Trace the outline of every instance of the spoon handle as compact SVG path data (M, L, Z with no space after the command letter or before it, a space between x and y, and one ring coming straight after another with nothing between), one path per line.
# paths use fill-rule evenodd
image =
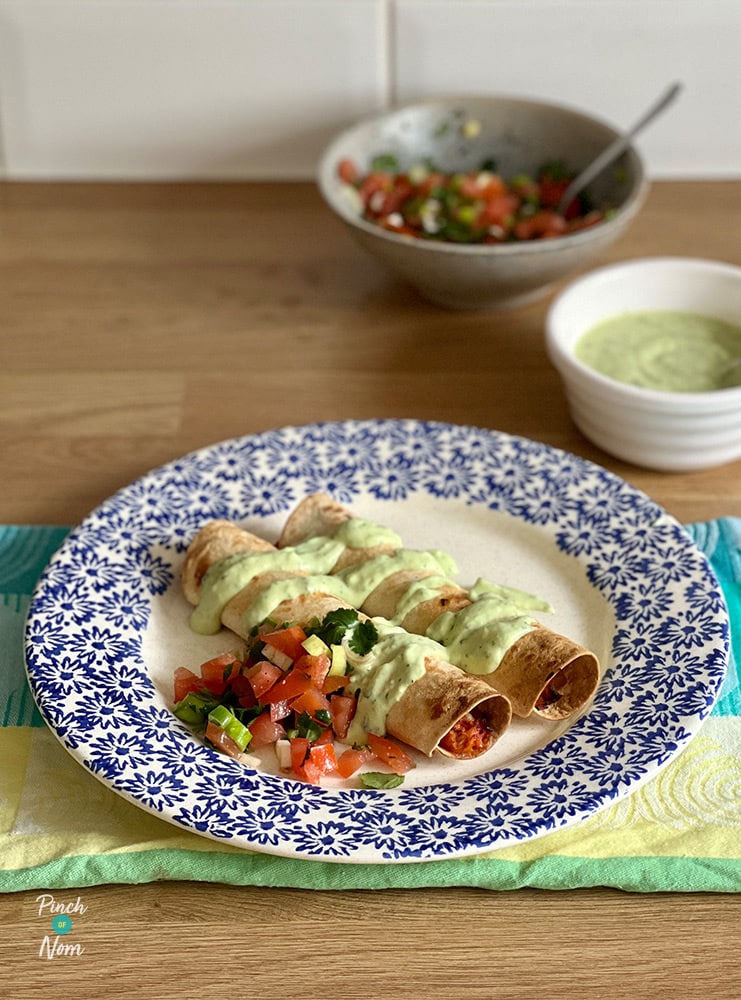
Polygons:
M618 137L593 161L573 180L564 192L557 209L560 214L564 214L566 209L575 196L628 148L635 136L647 125L673 102L681 90L681 83L675 82L643 115L628 131Z

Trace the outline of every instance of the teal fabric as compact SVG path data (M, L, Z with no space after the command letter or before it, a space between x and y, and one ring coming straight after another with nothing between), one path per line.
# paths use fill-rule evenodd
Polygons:
M714 708L714 715L741 716L741 687L739 683L739 660L741 656L741 518L724 518L718 520L688 525L687 529L697 546L705 553L721 583L728 607L732 634L731 652L725 680L719 699Z

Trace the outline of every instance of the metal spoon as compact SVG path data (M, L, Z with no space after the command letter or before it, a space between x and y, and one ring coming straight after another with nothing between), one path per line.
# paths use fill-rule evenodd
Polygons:
M682 86L680 82L675 82L644 114L632 127L629 131L618 137L569 184L559 202L557 210L561 215L565 214L566 209L576 195L627 149L636 135L671 104L679 94Z

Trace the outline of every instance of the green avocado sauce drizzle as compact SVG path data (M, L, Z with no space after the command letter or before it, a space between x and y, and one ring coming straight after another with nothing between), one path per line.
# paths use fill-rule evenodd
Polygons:
M412 683L424 674L426 657L447 661L472 674L493 673L512 644L537 624L530 611L551 612L553 607L539 597L479 578L467 594L472 603L458 612L443 612L433 623L425 636L410 634L399 626L409 612L422 602L435 597L443 586L451 584L458 567L450 556L436 550L404 550L400 538L387 528L356 517L343 522L332 536L317 536L291 547L265 552L233 554L210 567L202 581L199 601L190 618L191 629L200 634L215 634L220 630L222 609L257 575L281 571L299 574L270 583L259 592L242 622L247 632L262 623L282 601L304 594L329 593L353 608L360 608L377 586L396 572L410 570L427 574L411 582L399 598L391 619L372 619L379 635L372 648L360 655L344 642L350 673L349 690L358 695L358 707L348 738L350 742L361 742L366 732L384 733L387 714ZM397 549L392 554L378 555L334 574L330 572L346 548L373 548L381 546Z

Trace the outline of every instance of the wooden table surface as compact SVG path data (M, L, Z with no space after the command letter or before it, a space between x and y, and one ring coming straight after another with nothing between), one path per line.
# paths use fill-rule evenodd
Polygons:
M570 421L560 384L544 353L543 320L550 299L501 313L450 313L427 304L365 256L323 205L312 185L5 185L0 188L0 523L74 524L117 489L165 461L223 439L285 425L346 418L413 417L477 425L528 436L599 462L642 489L683 522L741 513L741 462L696 473L665 475L615 461L583 438ZM73 962L38 958L35 891L0 897L0 992L7 997L177 997L426 998L552 998L741 997L739 897L708 894L631 895L612 890L486 892L472 889L324 893L183 883L85 888L84 901L96 918L86 922L85 956ZM661 254L699 255L741 265L741 182L656 182L643 211L626 236L597 263Z

